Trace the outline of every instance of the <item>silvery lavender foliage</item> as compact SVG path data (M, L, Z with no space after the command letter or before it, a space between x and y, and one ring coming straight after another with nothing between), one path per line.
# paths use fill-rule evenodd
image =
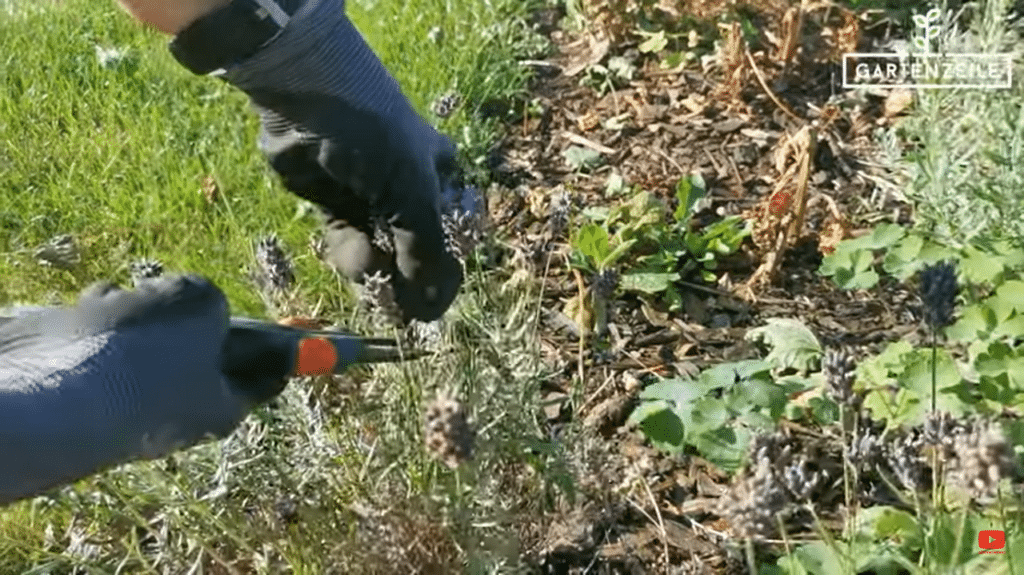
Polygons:
M81 262L81 256L74 238L69 234L64 234L52 238L37 248L33 255L41 265L64 270L71 270Z
M360 299L363 305L373 313L379 315L385 322L396 326L402 324L403 315L396 301L393 287L390 276L379 271L365 276L360 294Z
M963 489L973 498L982 502L990 502L996 497L1000 480L1013 472L1013 449L996 423L979 420L975 420L958 431L953 438L953 452L955 456L948 461L946 480Z
M457 108L461 102L461 96L455 92L450 92L441 96L434 101L431 107L433 113L440 118L447 118L451 116Z
M142 280L147 279L160 277L164 271L163 265L160 261L153 259L148 259L144 258L133 262L129 264L129 272L133 286L137 287Z
M425 418L425 437L427 449L449 467L454 469L460 464L471 458L475 434L468 421L464 406L454 398L446 396L440 396L427 407Z
M954 262L943 262L938 264L925 267L921 273L921 296L924 303L926 322L935 329L949 325L952 321L956 295L958 290Z
M848 406L856 410L860 408L860 398L854 393L852 385L854 380L856 367L855 358L851 350L847 348L842 348L837 350L833 349L826 351L822 363L823 370L826 376L827 392L830 398L838 404Z
M255 276L256 281L262 289L278 292L286 290L291 287L295 280L292 264L279 239L276 234L272 234L257 241L256 250L257 269Z

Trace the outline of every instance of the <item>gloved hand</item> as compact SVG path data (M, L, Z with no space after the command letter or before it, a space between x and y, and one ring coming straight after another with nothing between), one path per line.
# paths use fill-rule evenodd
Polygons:
M253 407L277 395L287 382L255 373L228 380L222 373L221 365L229 321L228 305L222 292L207 280L193 276L168 276L143 281L135 291L125 291L109 284L99 284L83 292L79 302L71 307L30 310L0 324L0 504L15 501L130 460L159 458L176 449L191 446L208 436L223 437L230 433Z
M345 15L344 0L259 0L261 5L274 4L271 15L285 25L275 37L252 54L224 66L222 78L247 93L261 116L260 147L289 190L322 207L327 217L327 262L350 278L360 282L365 275L378 271L392 275L397 302L407 319L433 320L441 316L452 302L462 281L461 264L447 251L442 230L440 195L455 171L455 146L418 116L393 79ZM216 40L193 40L203 35L233 34L245 23L232 24L223 14L245 10L238 2L180 32L171 50L182 60L200 58ZM384 218L393 233L394 255L373 246L373 218ZM249 24L255 29L271 21L266 16L260 24Z

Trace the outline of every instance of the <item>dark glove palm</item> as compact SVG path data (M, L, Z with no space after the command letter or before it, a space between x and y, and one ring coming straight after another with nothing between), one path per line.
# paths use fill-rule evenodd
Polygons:
M447 251L441 224L441 194L455 168L455 146L417 115L392 78L344 14L343 0L290 0L280 5L294 16L279 37L255 55L227 69L224 78L249 94L262 118L261 147L289 190L325 208L328 221L329 262L355 281L377 270L393 275L397 301L408 319L435 320L450 306L462 281L461 264ZM372 245L374 216L387 220L393 236L395 254L386 254Z

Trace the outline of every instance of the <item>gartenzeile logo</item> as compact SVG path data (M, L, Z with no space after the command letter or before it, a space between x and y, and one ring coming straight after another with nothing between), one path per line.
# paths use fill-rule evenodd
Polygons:
M912 49L888 53L851 53L843 55L843 86L847 88L861 86L884 88L982 88L987 89L1010 88L1012 84L1012 55L999 53L962 53L947 51L943 48L943 33L946 28L941 10L934 8L923 14L914 15L915 34L909 44Z

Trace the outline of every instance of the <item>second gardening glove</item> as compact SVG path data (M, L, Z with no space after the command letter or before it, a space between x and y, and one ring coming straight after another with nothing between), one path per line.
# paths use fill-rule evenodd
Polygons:
M227 374L223 370L229 326L229 306L222 292L208 280L195 276L170 276L143 282L135 291L122 290L110 284L98 284L85 291L72 307L26 309L12 317L0 318L0 505L28 497L110 467L141 459L155 459L202 441L205 437L223 437L229 434L253 408L273 398L285 388L287 378L266 370Z
M417 114L394 80L344 13L344 0L233 0L230 4L198 20L175 37L170 49L177 59L197 74L215 72L249 96L261 117L260 147L289 190L321 207L327 218L327 261L355 282L377 271L392 275L396 300L406 319L435 320L450 306L462 282L461 264L447 249L441 223L441 194L455 174L455 146ZM393 254L372 242L376 221L383 221L393 240Z

